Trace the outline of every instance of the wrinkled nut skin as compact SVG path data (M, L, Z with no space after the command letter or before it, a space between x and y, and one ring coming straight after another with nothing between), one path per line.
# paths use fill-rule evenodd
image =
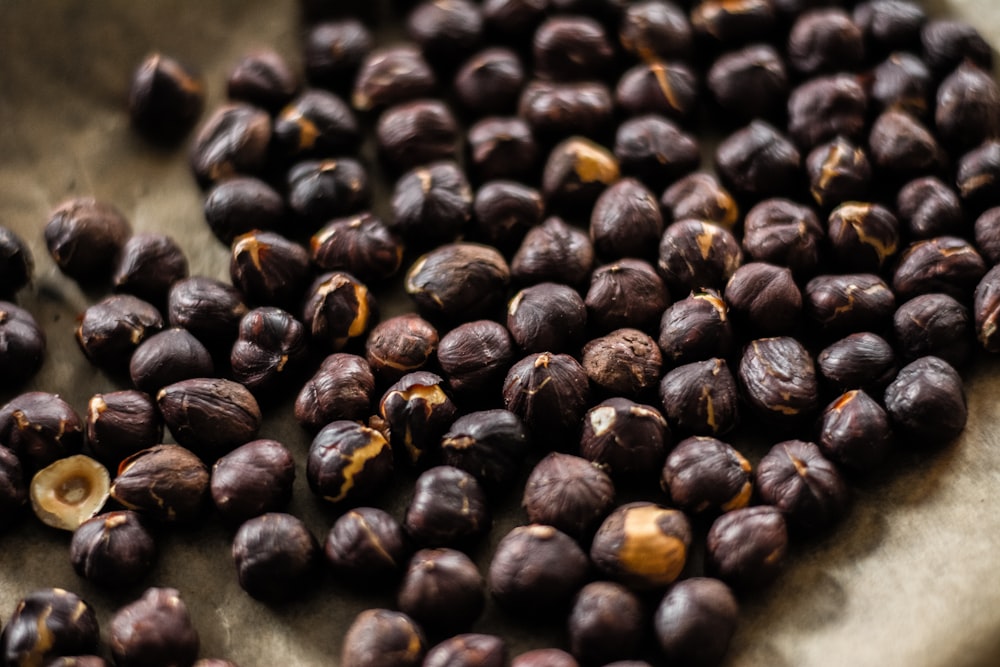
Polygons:
M753 335L770 336L793 333L798 326L802 307L802 296L790 269L760 262L751 262L736 269L725 286L724 297L729 309L729 314L737 330Z
M840 8L820 8L807 11L798 16L791 28L788 40L788 58L790 66L804 75L809 75L837 69L852 70L862 63L864 52L864 43L862 31L852 20L846 11Z
M825 232L816 213L811 207L802 205L787 199L774 198L762 201L748 211L744 222L743 249L749 259L789 267L797 277L806 277L815 273L819 266Z
M706 0L694 8L690 14L691 25L696 35L712 42L732 42L741 43L772 31L776 18L776 9L773 4L756 0Z
M558 82L534 80L528 82L523 89L518 104L518 116L525 119L538 139L545 142L554 141L577 134L591 136L604 132L612 122L614 102L610 89L602 82Z
M444 380L438 375L424 371L406 374L388 389L379 403L379 414L387 429L389 443L408 459L410 463L416 464L435 449L444 433L454 420L458 412L457 408L443 388Z
M261 425L262 417L258 403L249 390L239 383L217 378L195 378L165 386L156 396L157 403L166 425L178 443L191 449L207 460L212 461L236 447L254 439Z
M420 667L426 650L426 640L423 631L412 618L401 612L382 609L370 609L360 613L354 620L345 634L339 664L343 667Z
M289 306L300 302L310 271L309 255L304 247L274 232L254 230L234 238L231 247L231 256L229 270L232 283L248 302L264 305Z
M586 344L582 350L581 363L591 381L596 385L610 393L634 397L639 395L655 385L661 374L662 354L654 339L648 335L635 329L619 329Z
M584 418L579 448L581 456L604 468L615 477L643 477L660 468L670 442L670 429L660 412L651 406L640 404L621 397L604 400L589 410Z
M960 150L973 148L984 140L996 138L1000 131L1000 89L990 73L967 61L961 64L943 80L937 91L935 111L935 127L944 142Z
M920 37L924 58L934 72L943 75L951 71L966 59L988 71L993 68L993 58L992 49L975 27L961 20L953 19L933 19L924 24Z
M0 373L13 388L24 382L36 373L43 361L46 348L46 336L32 315L26 310L6 301L0 301Z
M787 524L782 513L778 508L764 505L734 510L721 515L712 525L707 536L706 567L725 582L736 589L758 589L771 581L782 571L788 544Z
M91 198L74 198L62 203L53 210L44 229L45 242L51 256L61 271L75 280L88 283L104 280L109 276L114 266L114 260L132 232L130 225L122 213L110 204Z
M365 356L371 369L383 381L396 382L406 374L420 370L431 361L439 342L438 331L431 323L413 313L394 317L381 322L373 328L365 344Z
M865 125L868 100L864 87L858 77L850 74L836 74L828 76L820 76L808 80L792 90L788 99L788 131L790 136L803 151L807 151L826 141L842 136L852 141L861 141Z
M193 452L176 445L159 445L134 454L122 461L110 490L111 497L127 508L148 515L157 520L168 522L190 522L200 517L209 492L210 475L205 465Z
M691 577L672 586L656 609L653 622L655 635L664 654L672 663L706 666L719 664L728 650L730 641L736 629L739 612L739 606L733 591L719 580L705 577Z
M286 506L291 499L295 473L295 461L288 449L276 440L254 440L235 449L216 461L212 467L210 483L210 493L216 508L226 521L238 524L265 513L279 511Z
M686 220L673 223L665 231L660 242L657 267L661 276L675 297L688 294L692 290L707 288L722 288L742 263L742 251L733 234L714 223L695 220Z
M220 107L204 122L196 136L191 149L190 160L192 170L199 184L204 187L237 175L251 175L261 171L264 166L272 136L270 116L265 111L244 103L232 103Z
M551 217L527 232L510 265L511 275L516 282L523 284L534 284L544 282L554 282L574 286L584 284L588 279L595 262L594 248L586 232L571 226L559 217Z
M131 295L115 295L87 308L80 319L75 332L76 340L87 359L101 368L115 372L127 369L131 355L146 338L159 332L165 325L159 312L154 306Z
M846 511L849 500L849 491L836 466L824 457L820 449L813 443L800 440L790 440L776 444L759 462L756 472L757 491L761 500L776 507L783 512L790 527L806 533L815 533L835 523Z
M748 121L756 117L773 119L780 114L789 92L788 74L784 60L775 48L766 44L751 44L737 50L722 54L716 58L706 76L706 86L721 109L742 121Z
M680 62L669 62L651 61L639 64L625 71L618 81L615 91L615 99L617 106L629 115L653 113L680 121L687 120L699 105L699 78L695 71Z
M411 550L409 541L400 523L384 510L368 507L360 507L348 511L335 521L324 542L324 553L327 561L346 583L358 583L364 586L379 586L389 582L395 584Z
M345 17L334 20L324 21L310 26L303 41L305 74L310 83L333 90L349 90L359 66L372 50L374 41L370 31L361 21L352 17Z
M455 243L441 246L418 259L407 272L405 283L406 291L420 309L430 315L452 320L469 321L481 315L491 314L500 304L511 276L511 272L504 257L493 248L471 243Z
M623 328L654 330L663 312L670 304L670 297L665 285L651 264L641 260L627 258L596 268L591 275L589 288L585 296L588 325L603 333Z
M875 399L862 390L849 390L828 405L821 415L818 430L817 444L825 456L837 463L854 470L865 472L875 470L888 456L893 440L889 417Z
M300 84L299 77L280 54L269 48L258 48L242 56L233 67L227 78L227 94L230 99L246 101L274 112L289 102L298 91Z
M487 576L487 586L492 596L501 607L511 612L535 617L562 611L569 605L573 596L585 582L590 568L586 555L572 538L551 526L532 524L515 528L501 539L494 552Z
M187 379L203 377L212 377L215 373L214 362L208 349L191 333L185 329L175 327L160 332L144 340L132 354L129 364L129 374L136 388L148 394L154 394L167 385Z
M0 443L12 450L20 460L25 472L31 473L50 464L59 459L76 454L82 449L84 438L84 426L74 409L57 395L43 392L30 392L17 396L0 409Z
M1000 263L1000 207L994 207L985 211L976 219L974 227L975 243L987 264L992 267Z
M715 156L715 165L723 184L737 195L755 199L780 196L799 192L802 179L800 171L801 155L793 143L775 128L764 121L754 120L749 125L726 138L718 146Z
M240 586L253 598L267 602L280 602L300 597L313 582L319 565L320 551L315 538L301 520L289 514L279 513L267 513L248 520L240 526L233 541L232 554Z
M851 17L865 37L866 50L879 52L888 50L901 49L918 44L921 30L928 20L924 10L914 3L898 0L869 0L856 5Z
M552 444L557 442L575 440L579 430L581 419L588 406L590 396L589 381L584 368L571 356L562 354L539 353L530 355L514 364L510 369L504 382L502 394L505 408L519 416L528 428L535 442Z
M189 276L188 262L181 247L170 236L154 233L135 234L126 241L119 255L112 278L112 284L116 292L128 293L153 303L164 303L172 284Z
M539 191L514 181L502 180L492 180L483 184L476 192L473 204L473 221L477 234L491 245L506 253L516 249L523 240L528 231L542 222L544 211L544 202ZM529 169L525 167L518 167L517 172L506 176L517 177ZM470 143L475 141L473 133L476 126L470 132ZM530 130L524 130L530 137ZM472 150L476 150L474 143Z
M308 351L306 331L302 323L283 310L273 307L263 307L250 310L241 321L238 337L230 356L230 366L233 378L253 392L266 393L282 385L304 362Z
M237 289L220 281L202 276L196 276L175 283L168 296L168 315L171 326L184 328L195 336L213 352L224 349L227 353L237 337L239 322L248 311L242 295Z
M409 615L435 636L448 636L467 630L480 616L485 606L486 588L484 579L473 561L461 551L443 548L418 550L409 562L406 572L398 590L397 603L400 610Z
M310 488L314 493L333 503L350 502L361 502L378 494L384 489L390 480L393 468L392 450L387 440L379 432L351 421L338 420L322 428L313 440L308 453L306 472Z
M606 259L619 259L625 257L652 259L651 249L658 243L663 232L663 220L657 199L643 184L633 178L626 178L608 187L597 199L590 218L590 235L597 254Z
M636 591L655 590L666 586L678 578L684 568L692 539L690 523L681 511L665 508L649 502L634 502L620 506L606 518L596 533L590 548L590 558L599 571Z
M186 605L175 588L148 588L140 599L121 608L111 619L109 630L109 642L116 665L123 667L171 667L194 664L200 647L199 635L193 625Z
M830 214L827 224L827 235L832 261L846 272L878 272L893 258L899 246L899 223L889 210L877 204L854 202L849 202L839 206Z
M61 655L92 654L98 653L100 641L98 621L95 611L88 603L73 593L59 588L35 590L20 600L0 636L0 655L5 665L48 665L49 661Z
M93 517L79 526L73 535L69 550L69 558L75 572L81 577L106 589L126 588L137 583L150 572L157 554L157 548L152 534L143 523L139 513L125 510L109 512Z
M314 433L327 424L339 420L364 420L369 416L375 387L375 377L368 362L357 354L335 353L325 358L316 372L304 385L296 399L294 410L296 420L306 430Z
M418 100L390 107L378 119L375 131L380 157L389 168L398 172L417 167L433 161L455 159L459 147L457 123L448 106L439 100Z
M807 156L805 163L810 182L810 192L818 205L825 208L837 206L845 202L863 200L867 195L872 182L872 168L864 148L856 145L843 137L838 136L830 142L816 146Z
M530 522L552 526L584 544L614 505L615 495L614 485L607 473L587 459L554 451L541 460L532 471L526 483L521 503Z
M418 49L410 44L372 50L362 62L359 68L351 97L351 104L357 111L370 111L424 96L431 93L436 85L437 81L434 73Z
M306 229L313 231L320 225L333 218L354 213L369 206L371 202L371 188L366 168L359 162L349 158L305 160L294 165L287 173L288 204Z
M924 356L937 356L956 368L964 366L973 357L975 346L974 320L963 303L967 303L967 293L961 303L951 296L939 293L930 293L915 297L900 305L893 318L893 329L897 351L902 362L908 362Z
M676 506L693 514L726 512L748 506L753 492L753 479L751 465L733 446L713 438L695 436L680 442L668 456L662 470L661 483Z
M674 303L663 312L657 342L663 352L665 365L680 365L728 355L733 349L733 328L728 316L728 307L718 291L711 289L698 289L685 298Z
M420 247L453 241L471 219L474 196L464 172L454 161L438 161L412 169L401 176L395 185L390 203L391 215L387 220L390 229L404 238L407 243Z
M786 336L753 340L747 346L739 363L738 377L743 397L760 416L772 422L789 423L806 417L818 407L818 384L813 360L809 353L797 340Z
M710 436L725 434L734 428L740 421L739 393L736 382L725 360L720 358L713 358L679 366L666 373L660 381L659 394L664 414L672 427L679 432Z
M488 491L497 491L507 488L514 479L529 448L530 441L528 432L520 418L510 411L496 409L468 413L455 420L440 439L441 459L446 465L455 467L474 475Z
M515 294L507 306L507 328L516 344L525 352L539 352L546 351L561 352L573 349L583 336L585 330L587 313L583 300L577 291L565 285L545 282L527 287Z
M876 333L884 333L889 329L896 306L896 296L885 281L873 274L846 274L842 275L822 275L812 279L806 285L803 293L805 315L814 328L824 337L834 339L853 333L868 331Z
M968 301L968 295L972 292L987 270L985 263L974 247L962 238L943 236L913 243L902 253L893 275L892 286L900 300L904 301L920 295L935 292L945 293L961 302Z
M975 213L1000 205L1000 199L997 195L995 184L1000 173L1000 141L990 140L962 156L958 161L956 183L961 199L968 209Z
M28 500L28 488L22 466L15 453L6 447L0 447L0 529L4 529L20 517L22 511Z
M694 136L683 130L674 122L657 114L647 114L628 119L621 123L616 131L613 152L619 163L622 174L639 179L648 189L659 190L688 174L698 167L701 157L699 140ZM694 217L715 219L710 215L694 215L677 218ZM711 203L708 208L715 210Z
M203 210L206 222L216 237L226 245L230 245L236 237L254 230L266 230L279 228L286 217L286 204L281 195L272 187L263 181L252 177L237 177L218 183L206 193Z
M693 44L692 30L687 14L675 4L666 2L648 1L631 4L625 8L619 28L618 35L621 46L627 51L642 59L683 59L691 55Z
M902 187L898 193L896 209L900 220L914 237L927 238L944 235L959 235L966 232L965 216L957 192L936 177L926 176L914 180Z
M497 636L482 634L468 633L454 636L438 644L428 652L423 663L423 667L505 667L509 663L507 648L504 640Z
M739 219L740 208L734 198L719 182L713 175L701 172L694 172L676 181L663 192L660 202L665 221L678 221L692 219L712 222L730 230Z
M458 99L466 110L475 115L489 115L496 116L514 111L525 79L524 68L518 55L508 48L493 47L480 51L469 58L457 71L453 80L453 88Z
M931 97L934 92L934 81L932 73L923 59L911 53L895 52L871 69L871 81L868 87L872 106L877 110L896 108L909 113L918 118L925 118L932 107Z
M154 53L147 56L135 71L131 79L128 97L128 109L132 126L147 138L156 142L173 143L182 138L193 126L202 112L205 100L205 83L200 75L172 57L161 53Z
M514 358L514 344L505 326L489 320L475 320L456 327L442 337L437 352L437 360L448 381L449 386L456 395L474 393L501 383Z
M933 446L943 445L956 438L964 428L969 413L961 379L957 372L946 362L937 357L925 356L902 368L894 381L887 387L884 397L884 403L894 431L902 441Z
M543 170L542 189L548 207L552 210L576 211L585 210L592 206L604 190L620 179L620 166L614 155L605 147L581 136L573 136L556 145L549 154Z
M823 349L817 357L817 367L824 382L827 386L838 391L845 391L858 388L880 392L895 376L897 369L895 354L891 345L884 338L869 332L862 332L847 336Z
M567 622L570 652L578 659L587 664L606 664L611 661L636 656L644 633L646 617L642 602L636 594L617 583L599 581L588 584L581 589L574 600Z
M973 310L976 336L982 347L989 352L1000 352L1000 331L998 331L998 317L1000 317L1000 270L995 267L986 273L974 292L974 299Z
M439 466L428 470L418 477L403 523L405 530L417 545L428 547L461 547L472 543L488 532L492 524L491 512L484 490L474 476L462 470L449 466Z
M361 139L357 121L349 106L338 96L325 90L307 89L280 110L273 122L273 142L285 156L292 158L349 154L355 151Z
M86 433L88 446L100 460L114 469L121 460L137 452L162 442L163 422L151 397L142 391L125 390L92 396L88 403L86 423Z
M401 239L388 228L382 220L370 213L364 212L353 216L331 220L311 237L310 252L314 263L322 269L329 271L344 271L364 281L378 281L386 279L396 274L402 263L404 247Z

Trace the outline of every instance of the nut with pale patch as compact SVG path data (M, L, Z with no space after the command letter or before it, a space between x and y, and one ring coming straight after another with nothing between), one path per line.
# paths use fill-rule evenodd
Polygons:
M554 146L547 159L542 176L542 191L550 208L560 208L572 211L590 208L606 188L620 179L620 165L612 152L605 147L581 136L574 136Z
M710 436L725 434L738 424L740 416L739 395L736 382L725 360L720 358L713 358L679 366L666 373L660 381L659 391L663 412L671 426L679 432Z
M580 443L580 452L583 457L607 468L615 477L648 476L661 466L670 442L670 430L665 419L658 410L651 406L637 403L625 398L618 397L606 400L590 409L585 416Z
M686 65L679 62L663 62L655 60L637 65L625 71L619 80L615 92L616 104L629 115L650 114L657 114L678 120L684 120L691 116L699 103L699 90L698 77L693 70Z
M30 500L35 514L45 524L59 529L73 531L100 511L109 497L110 478L106 468L92 458L82 455L75 455L58 460L37 472L32 479L29 489Z
M299 158L307 156L325 156L349 154L355 150L361 139L358 123L351 109L339 96L322 89L309 89L288 103L275 118L273 126L274 143L280 151L290 158Z
M810 191L815 202L822 207L836 206L844 202L861 200L867 195L872 182L872 168L865 150L842 136L838 136L831 141L813 148L807 156L805 164L810 182Z
M373 328L365 343L365 356L372 371L383 380L393 382L397 381L405 375L419 370L431 361L439 342L438 330L429 322L416 314L412 313L390 318L381 322Z
M965 300L987 271L987 266L975 247L964 239L953 236L942 236L912 243L900 256L892 278L892 287L901 301L910 299L918 295L938 292L946 294L961 302Z
M238 338L232 349L230 360L233 378L252 391L265 392L277 388L299 369L307 354L307 338L305 326L284 310L273 307L263 307L250 310L241 321Z
M646 590L663 588L678 578L684 568L692 539L689 521L682 512L660 506L650 502L633 502L619 507L607 517L595 535L590 550L591 561L605 575L619 581L633 590Z
M69 404L57 395L44 392L27 392L13 398L0 409L0 442L16 454L26 472L31 473L50 464L59 459L78 453L83 445L83 425L79 416Z
M342 646L339 664L343 667L420 667L427 648L426 638L423 631L417 623L404 613L383 609L370 609L362 612L356 617L347 630Z
M310 243L311 258L321 269L333 271L344 271L364 281L381 280L391 277L398 271L402 263L404 248L402 240L379 218L368 212L331 220L312 236Z
M130 587L139 581L151 571L157 550L153 535L143 523L139 513L126 510L105 513L94 517L81 524L74 533L70 546L70 562L78 575L104 588L110 589Z
M388 583L395 584L411 549L409 541L400 523L391 515L380 509L369 507L360 507L347 511L335 521L325 540L324 551L327 561L345 583L363 586L379 587Z
M274 232L255 230L236 237L231 244L230 275L232 283L244 296L245 300L264 305L289 306L299 304L310 272L309 254L304 247Z
M202 461L191 451L176 445L160 445L138 452L121 462L118 473L110 490L111 497L124 506L165 522L183 522L192 521L200 517L208 495L210 478L208 470Z
M899 224L895 216L886 208L878 204L863 202L847 202L839 206L830 214L827 224L828 237L832 260L845 271L866 272L877 272L892 260L898 249L900 240Z
M444 380L438 375L424 371L406 374L387 390L379 403L379 414L387 427L389 443L404 455L410 462L415 464L422 460L427 453L438 445L442 436L455 418L458 410L443 388Z
M747 345L739 364L738 377L743 397L752 409L761 417L772 422L793 423L809 416L818 406L818 386L814 363L810 354L800 342L790 337L774 337L754 340Z
M445 464L464 470L475 476L490 491L502 490L508 486L518 471L529 447L529 438L527 430L518 416L508 410L485 410L465 414L454 421L441 439L441 456Z
M892 432L888 415L875 399L862 390L850 390L838 397L827 406L819 419L817 443L824 455L840 465L859 471L872 471L888 456L892 442Z
M94 610L89 604L74 593L58 588L52 588L33 591L19 601L0 638L0 659L7 665L47 665L58 656L94 654L99 652L100 637L98 621Z
M510 269L503 255L492 247L471 243L454 243L441 246L417 259L408 271L405 280L405 289L421 311L433 316L440 316L451 320L468 321L483 315L491 315L502 302L511 277Z
M896 307L896 296L886 282L874 273L821 275L809 281L803 291L805 316L822 337L834 339L853 333L868 331L876 333L885 332L891 325L892 317Z
M308 453L306 472L311 491L332 503L360 502L377 495L388 487L393 468L392 450L386 438L378 431L352 421L342 420L330 423L320 431L313 440Z
M682 509L694 514L724 512L745 507L750 503L753 490L751 465L737 450L730 445L714 438L694 436L679 443L667 458L662 470L661 481L663 487L669 494L673 503Z
M661 276L673 294L678 297L703 288L722 288L743 261L742 250L732 233L715 224L698 220L686 220L673 223L667 227L660 241L657 267Z
M131 356L144 340L163 329L164 322L158 310L150 304L134 296L123 294L109 297L87 308L80 320L75 332L77 341L85 356L94 364L104 369L118 371L126 370Z

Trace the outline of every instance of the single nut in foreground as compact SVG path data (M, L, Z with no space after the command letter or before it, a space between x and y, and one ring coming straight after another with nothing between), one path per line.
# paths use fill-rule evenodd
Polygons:
M91 283L106 279L114 268L114 260L132 232L130 225L122 213L110 204L91 198L74 198L59 205L51 214L44 231L46 245L55 262L62 272L77 281Z
M87 308L80 319L76 331L76 339L86 357L97 366L107 370L122 371L127 370L131 356L143 341L163 329L164 323L159 311L152 305L134 296L123 294L109 297Z
M213 378L196 378L175 383L162 388L155 398L166 425L178 443L191 449L208 461L212 461L241 445L255 438L262 421L261 411L255 397L242 385L228 380Z
M134 454L121 462L117 476L110 490L111 496L125 507L148 515L160 521L179 522L191 521L201 516L209 487L209 473L205 465L193 452L176 445L159 445Z
M184 328L191 333L211 350L224 350L228 352L236 338L240 321L248 310L241 292L232 286L211 278L200 276L195 276L175 283L168 296L168 315L171 326Z
M826 456L845 467L861 471L872 471L888 456L893 440L893 436L888 415L875 399L862 390L851 390L841 395L827 406L821 415L818 427L817 444Z
M302 246L274 232L254 230L234 238L231 245L230 276L233 285L250 302L265 305L273 305L289 308L300 304L311 269L308 251Z
M123 667L171 667L194 664L200 645L199 636L192 623L187 607L177 590L168 588L149 588L140 599L121 608L111 619L109 631L109 643L116 665Z
M660 324L658 343L663 352L665 365L678 365L696 362L716 357L727 357L732 350L734 336L731 322L728 316L728 308L719 291L705 288L692 291L689 296L676 302L663 312Z
M112 283L116 292L128 293L153 303L161 303L165 301L171 286L176 282L188 276L188 261L181 248L171 237L156 233L143 233L132 236L124 245L118 257L112 279Z
M757 490L762 501L776 507L783 512L790 527L806 532L815 533L839 520L847 510L849 499L849 491L837 467L823 456L820 449L813 443L800 440L790 440L776 444L759 462L756 474Z
M423 631L410 617L403 613L384 609L370 609L360 613L354 620L348 629L343 641L339 664L343 667L420 667L426 648L426 641Z
M736 382L725 360L720 358L713 358L679 366L663 375L658 388L664 414L674 430L683 433L712 436L725 434L735 428L740 418L739 408L740 400Z
M679 443L669 455L662 470L662 486L669 494L672 502L680 508L693 514L723 512L746 507L750 502L753 490L751 464L731 445L710 437L691 437Z
M241 321L238 338L232 349L230 360L233 378L252 391L263 393L277 389L300 367L307 354L307 335L303 324L283 310L273 307L263 307L250 310Z
M306 430L314 433L327 424L339 420L363 420L370 415L372 398L375 388L375 379L369 363L360 356L344 353L334 353L324 359L316 373L306 382L296 398L294 411L296 420Z
M654 631L665 656L672 662L695 665L717 665L725 655L737 625L739 610L737 600L728 586L716 579L701 577L694 577L682 581L672 586L658 606L654 618Z
M513 341L505 326L490 320L475 320L457 326L442 337L437 349L437 359L448 381L449 387L457 394L465 395L483 390L500 384L508 370L514 356Z
M222 457L213 465L210 483L210 490L213 502L220 513L228 522L239 523L267 512L279 511L287 505L291 498L295 472L295 462L290 452L280 442L265 439L252 441L239 447Z
M522 504L531 523L551 525L584 544L614 505L615 488L608 474L587 459L557 452L553 452L541 460L531 472L525 485Z
M637 595L620 584L603 581L597 581L584 586L575 598L567 623L570 652L578 659L588 664L606 664L612 661L635 657L638 653L645 629L646 617L642 603Z
M201 126L191 148L190 159L192 170L200 185L204 187L237 175L256 174L264 167L272 135L270 117L265 111L244 103L232 103L219 107Z
M964 428L969 414L961 378L954 368L940 358L928 356L920 358L901 369L895 380L886 389L884 402L894 430L898 435L912 443L936 446L944 445L958 436Z
M508 410L486 410L467 413L453 422L448 430L441 438L441 458L446 465L453 466L474 475L488 491L498 491L507 487L516 475L527 452L529 444L528 433L519 417Z
M387 319L375 326L369 335L365 344L365 356L371 367L371 371L387 382L396 382L406 374L421 370L432 358L439 341L438 332L432 324L414 313L410 313Z
M662 357L661 352L654 339L645 333L636 329L622 328L611 332L604 336L592 340L584 346L581 357L581 362L589 378L594 384L612 394L635 397L657 384L661 374Z
M562 441L576 441L590 397L589 380L583 367L570 355L544 353L530 355L514 364L507 373L503 388L504 407L520 417L528 428L535 442L551 444Z
M291 599L302 594L308 585L314 581L320 553L316 539L301 520L289 514L281 513L268 513L248 520L237 531L232 547L232 554L240 586L253 598L267 602L277 602Z
M335 521L324 542L324 551L327 561L346 584L364 587L377 587L387 584L395 584L410 550L410 543L401 525L390 514L377 508L359 507L346 512Z
M18 386L36 373L43 361L46 348L46 337L34 318L28 311L6 301L0 301L0 366L0 373L14 387Z
M73 408L57 395L43 392L28 392L14 398L0 409L0 443L14 451L27 472L33 472L59 459L78 453L83 447L83 426L79 417Z
M657 267L661 276L672 293L677 296L705 288L721 289L741 264L743 260L741 248L731 232L713 223L696 220L682 220L669 225L664 232L660 241Z
M176 142L192 128L204 106L205 96L205 82L198 74L170 56L159 53L153 53L145 58L133 75L128 98L129 112L133 126L149 139L165 142Z
M78 575L104 588L126 588L140 581L151 570L157 551L153 536L137 513L128 510L108 512L94 517L81 524L74 533L70 546L70 562Z
M501 304L506 288L510 281L510 270L504 257L492 247L469 243L455 243L441 246L418 259L407 272L405 286L407 292L421 310L429 314L460 321L470 321L482 315L488 315Z
M330 423L321 430L313 440L309 450L306 471L310 489L316 494L333 503L346 502L361 502L382 492L391 478L393 467L392 450L388 442L380 432L351 421L341 420Z
M595 536L590 549L591 560L600 571L634 590L646 590L664 587L677 579L685 565L692 538L690 523L681 511L665 508L649 502L633 502L619 507L605 519Z
M442 548L438 549L423 549L415 553L408 565L397 595L397 606L434 635L448 636L468 629L480 617L485 605L485 582L474 562L464 553L452 549Z
M604 468L615 477L648 477L661 467L670 441L670 432L665 419L655 408L620 397L606 400L590 409L585 417L580 442L580 455Z
M186 329L175 327L160 332L144 340L132 354L129 364L129 373L134 385L143 392L154 395L164 386L187 379L202 377L212 377L215 373L214 363L208 349L199 339Z
M420 546L435 547L463 547L478 539L488 532L492 524L492 517L484 491L474 476L462 470L448 466L438 466L428 470L418 477L404 520L404 527L411 538Z
M94 654L99 652L100 636L96 613L88 603L73 593L59 588L36 590L19 601L15 610L0 636L0 658L5 665L48 665L50 660L62 655Z
M788 337L773 337L750 341L740 361L738 375L743 395L751 407L764 419L779 423L788 423L808 416L818 405L818 387L814 365L811 355L798 340Z
M74 531L85 521L91 518L103 507L109 496L110 478L106 468L95 460L83 455L76 455L54 462L34 475L29 490L32 507L36 515L45 524L58 529Z
M714 522L708 533L706 563L707 568L732 587L742 589L760 588L774 579L782 570L788 545L788 536L786 523L780 510L771 506L762 505L733 510L722 515Z

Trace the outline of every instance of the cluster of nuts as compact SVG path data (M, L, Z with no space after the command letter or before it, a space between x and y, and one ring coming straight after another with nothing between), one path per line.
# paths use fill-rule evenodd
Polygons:
M52 258L67 277L116 291L83 313L75 336L89 361L135 388L93 396L84 419L56 395L30 391L0 408L0 516L5 520L29 499L44 522L74 532L70 557L79 575L103 586L131 586L147 574L157 551L147 523L197 521L209 502L235 531L232 554L240 584L254 598L273 603L302 593L324 560L340 577L366 585L396 585L398 610L366 610L346 632L342 667L507 664L502 638L468 633L490 596L520 619L567 617L569 645L515 657L515 667L720 662L737 623L737 594L765 585L780 573L789 540L813 537L845 515L851 480L882 467L894 448L939 447L962 432L968 412L959 373L978 347L1000 351L1000 234L1000 87L990 78L991 50L974 28L952 20L932 20L911 0L866 0L851 8L806 0L702 0L687 9L669 0L430 0L406 9L409 42L377 48L367 27L338 2L305 1L304 80L275 51L256 51L239 62L227 82L230 101L202 123L189 154L210 230L231 248L231 284L191 275L181 248L164 234L133 234L125 216L107 203L79 197L54 209L44 233ZM96 652L97 621L83 600L57 589L26 597L0 639L9 664L105 664L52 657ZM112 620L111 649L117 665L193 664L199 643L175 591L154 588ZM180 63L157 54L138 69L129 102L135 128L158 142L183 138L203 112L204 83ZM293 414L312 437L305 470L311 492L342 512L323 542L286 509L295 479L295 454L278 441L256 439L267 407L299 387ZM0 301L0 371L14 383L28 380L42 361L46 340L29 312ZM496 499L509 492L532 461L522 494L527 523L502 536L483 575L467 554L490 531ZM0 297L9 298L31 278L31 257L18 237L0 227ZM367 119L373 122L380 169L396 178L386 215L375 214L368 168L360 154ZM375 508L400 466L420 471L404 517ZM417 312L379 320L378 299L406 266L403 284ZM696 122L706 117L727 133L714 152L715 175L701 170ZM777 441L767 452L739 452L731 443L757 422ZM654 627L658 656L649 654L646 625Z

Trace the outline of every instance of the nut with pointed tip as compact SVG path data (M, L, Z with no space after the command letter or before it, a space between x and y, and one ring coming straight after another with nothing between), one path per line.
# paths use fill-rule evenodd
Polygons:
M484 490L476 478L467 472L450 466L439 466L425 471L416 481L411 501L407 509L403 525L410 537L420 546L435 547L461 547L470 544L488 532L492 524L492 517Z
M405 455L410 462L416 464L433 448L437 446L441 438L456 416L457 408L443 389L444 380L439 376L429 372L420 371L405 375L387 390L379 403L379 414L384 421L389 433L389 441L392 446Z
M648 477L661 467L670 442L670 431L666 421L658 410L651 406L639 404L625 398L617 397L606 400L590 409L585 417L580 443L580 455L602 467L617 478Z
M396 382L405 375L420 370L431 361L439 341L437 329L429 322L415 314L411 313L387 319L374 327L365 344L365 356L373 372L379 376L383 381Z
M146 57L133 74L128 99L129 112L133 126L146 137L156 141L175 142L190 130L201 113L205 103L205 83L200 75L172 57L159 53L153 53Z
M131 356L143 341L163 329L164 323L159 311L152 305L134 296L124 294L109 297L87 308L80 320L76 332L76 337L81 349L90 361L101 368L113 371L127 370Z
M57 395L44 392L28 392L15 397L0 409L0 442L16 454L27 472L33 472L59 459L78 453L83 447L83 424L72 406Z
M496 546L487 576L488 589L499 605L511 612L534 618L539 616L550 618L553 612L563 612L569 605L573 596L586 580L590 566L585 553L571 537L551 526L538 524L532 524L515 528L505 535ZM552 665L548 662L539 664Z
M227 521L237 524L268 512L280 511L290 502L295 475L295 461L288 449L276 440L254 440L239 447L216 461L211 471L210 490L213 502L220 513Z
M481 315L489 314L502 303L507 285L510 281L510 270L504 257L491 247L470 243L454 243L441 246L418 259L407 272L405 283L406 291L422 311L454 320L467 321Z
M693 514L724 512L745 507L750 503L753 490L751 465L737 450L730 445L714 438L695 436L687 439L678 444L668 457L662 471L661 484L670 495L672 502L680 508Z
M286 105L275 118L273 127L274 143L285 156L296 159L308 156L326 157L353 153L360 142L361 136L356 118L349 106L338 96L328 91L319 89L308 89Z
M138 391L127 390L94 395L88 402L86 426L87 442L96 457L112 469L116 469L121 460L134 453L162 442L163 423L154 403L148 394Z
M255 174L264 167L272 135L270 117L265 111L244 103L233 103L219 107L204 123L196 136L191 150L190 159L193 172L200 185L204 187L237 175Z
M553 452L538 462L529 476L525 486L521 504L530 522L553 526L582 543L586 542L613 507L615 498L615 487L609 475L597 465L581 457Z

